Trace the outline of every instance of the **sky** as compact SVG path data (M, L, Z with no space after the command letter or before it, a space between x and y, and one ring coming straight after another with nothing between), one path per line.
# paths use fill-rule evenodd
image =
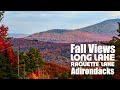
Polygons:
M72 30L73 29L77 29L85 27L91 25L101 22L105 20L112 19L120 18L120 11L5 11L4 17L1 24L3 24L9 27L9 33L18 33L27 34L31 34L39 32L41 32L53 29L68 29Z

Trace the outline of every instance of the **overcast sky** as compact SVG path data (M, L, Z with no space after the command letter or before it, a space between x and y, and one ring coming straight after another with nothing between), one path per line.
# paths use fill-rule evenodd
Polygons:
M108 19L113 19L120 18L120 11L6 11L3 19L2 24L4 24L9 27L9 33L21 33L32 34L38 32L46 31L52 29L76 29L84 27L101 22Z

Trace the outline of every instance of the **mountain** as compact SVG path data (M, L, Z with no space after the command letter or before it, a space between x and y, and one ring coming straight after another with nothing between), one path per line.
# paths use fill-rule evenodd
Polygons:
M29 36L29 34L25 34L13 33L9 33L8 35L9 37L18 38L23 38L27 36Z
M118 26L117 22L120 22L120 19L110 19L96 24L94 25L92 25L84 28L78 29L76 30L83 32L87 32L91 33L91 32L96 34L107 35L105 34L109 35L112 34L110 35L115 35L117 28L118 30Z
M120 22L120 19L108 19L110 20L106 20L102 22L89 26L83 28L71 30L61 29L54 29L46 31L33 34L29 36L25 37L25 39L36 40L49 42L64 43L82 42L86 42L101 41L107 41L111 39L114 35L116 35L118 26L117 22Z

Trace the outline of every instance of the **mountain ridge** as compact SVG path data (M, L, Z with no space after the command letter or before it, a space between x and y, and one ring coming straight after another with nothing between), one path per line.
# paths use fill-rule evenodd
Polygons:
M100 41L106 41L110 40L113 36L117 34L117 29L118 27L117 22L120 22L120 19L108 19L110 20L106 20L96 24L88 26L83 28L77 29L54 29L42 32L39 32L26 37L24 38L27 39L31 39L29 40L35 39L41 41L51 42L64 43L82 42L86 42L89 41L87 42Z

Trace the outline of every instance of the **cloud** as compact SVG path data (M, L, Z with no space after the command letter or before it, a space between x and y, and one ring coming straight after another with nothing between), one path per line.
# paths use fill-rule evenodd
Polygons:
M12 17L16 18L17 17L21 18L34 17L38 18L39 16L39 18L42 17L72 17L79 16L81 14L86 13L86 11L6 11L6 14L10 16L7 16L11 18Z
M3 20L6 26L10 27L10 32L14 32L21 33L21 32L26 33L33 33L43 31L45 31L49 29L60 28L58 29L62 28L66 29L81 28L90 25L95 24L108 19L115 17L120 16L120 11L6 11L5 13L4 20Z

